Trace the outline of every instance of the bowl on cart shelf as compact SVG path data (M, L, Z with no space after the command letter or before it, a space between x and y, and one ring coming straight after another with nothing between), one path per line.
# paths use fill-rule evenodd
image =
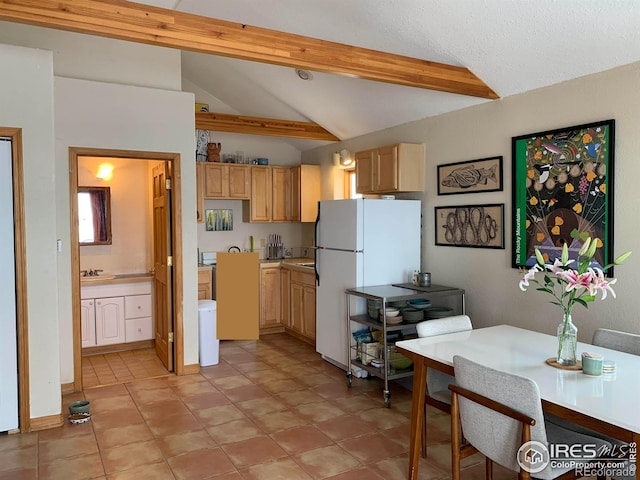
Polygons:
M397 325L403 322L403 320L404 320L402 315L390 316L387 315L386 321L387 325ZM379 319L379 320L382 324L383 321L383 317L381 313Z
M404 370L409 368L413 364L412 360L397 352L392 350L388 354L389 356L388 361L390 366L396 370Z
M409 323L417 323L424 320L424 314L423 310L415 308L409 307L403 310L402 315L404 320Z
M382 308L383 304L382 300L378 300L368 299L367 302L367 309L369 317L373 319L378 319L379 314L379 310Z
M385 313L386 313L387 318L391 317L395 317L399 315L400 314L400 310L398 308L388 307L383 310L381 307L380 312L381 315Z
M419 298L415 299L411 299L409 302L409 306L412 308L423 310L428 308L432 305L431 304L430 300L426 299Z
M424 315L425 319L435 319L447 317L453 315L453 309L446 307L430 307L424 310Z
M387 303L387 307L391 307L401 309L406 307L409 306L409 302L405 300L402 300L398 301L391 301Z

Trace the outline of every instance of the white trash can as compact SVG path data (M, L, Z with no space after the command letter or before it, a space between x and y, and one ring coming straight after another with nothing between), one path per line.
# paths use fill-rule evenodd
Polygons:
M200 366L206 366L217 365L219 362L219 341L217 338L217 334L216 301L212 300L199 300L198 304L199 334L199 356Z

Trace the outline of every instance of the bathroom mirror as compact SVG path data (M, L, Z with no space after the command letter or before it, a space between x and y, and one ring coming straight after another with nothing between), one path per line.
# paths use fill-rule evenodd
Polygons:
M79 242L81 246L88 245L112 245L110 194L110 187L88 187L78 187L78 200Z

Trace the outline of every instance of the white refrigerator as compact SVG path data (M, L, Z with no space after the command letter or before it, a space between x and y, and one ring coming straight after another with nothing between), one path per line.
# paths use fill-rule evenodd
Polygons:
M319 202L318 217L316 221L315 242L317 287L316 292L316 349L324 359L345 369L348 361L348 346L345 290L349 288L409 282L414 271L420 269L421 241L421 202L417 200L354 199L323 201ZM363 302L354 308L365 309Z

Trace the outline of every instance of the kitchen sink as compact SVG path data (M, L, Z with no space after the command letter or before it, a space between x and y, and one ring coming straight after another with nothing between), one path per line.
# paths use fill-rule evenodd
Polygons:
M90 283L101 280L108 280L115 279L116 275L111 274L107 274L105 275L85 276L81 276L80 279L81 279L81 283Z

